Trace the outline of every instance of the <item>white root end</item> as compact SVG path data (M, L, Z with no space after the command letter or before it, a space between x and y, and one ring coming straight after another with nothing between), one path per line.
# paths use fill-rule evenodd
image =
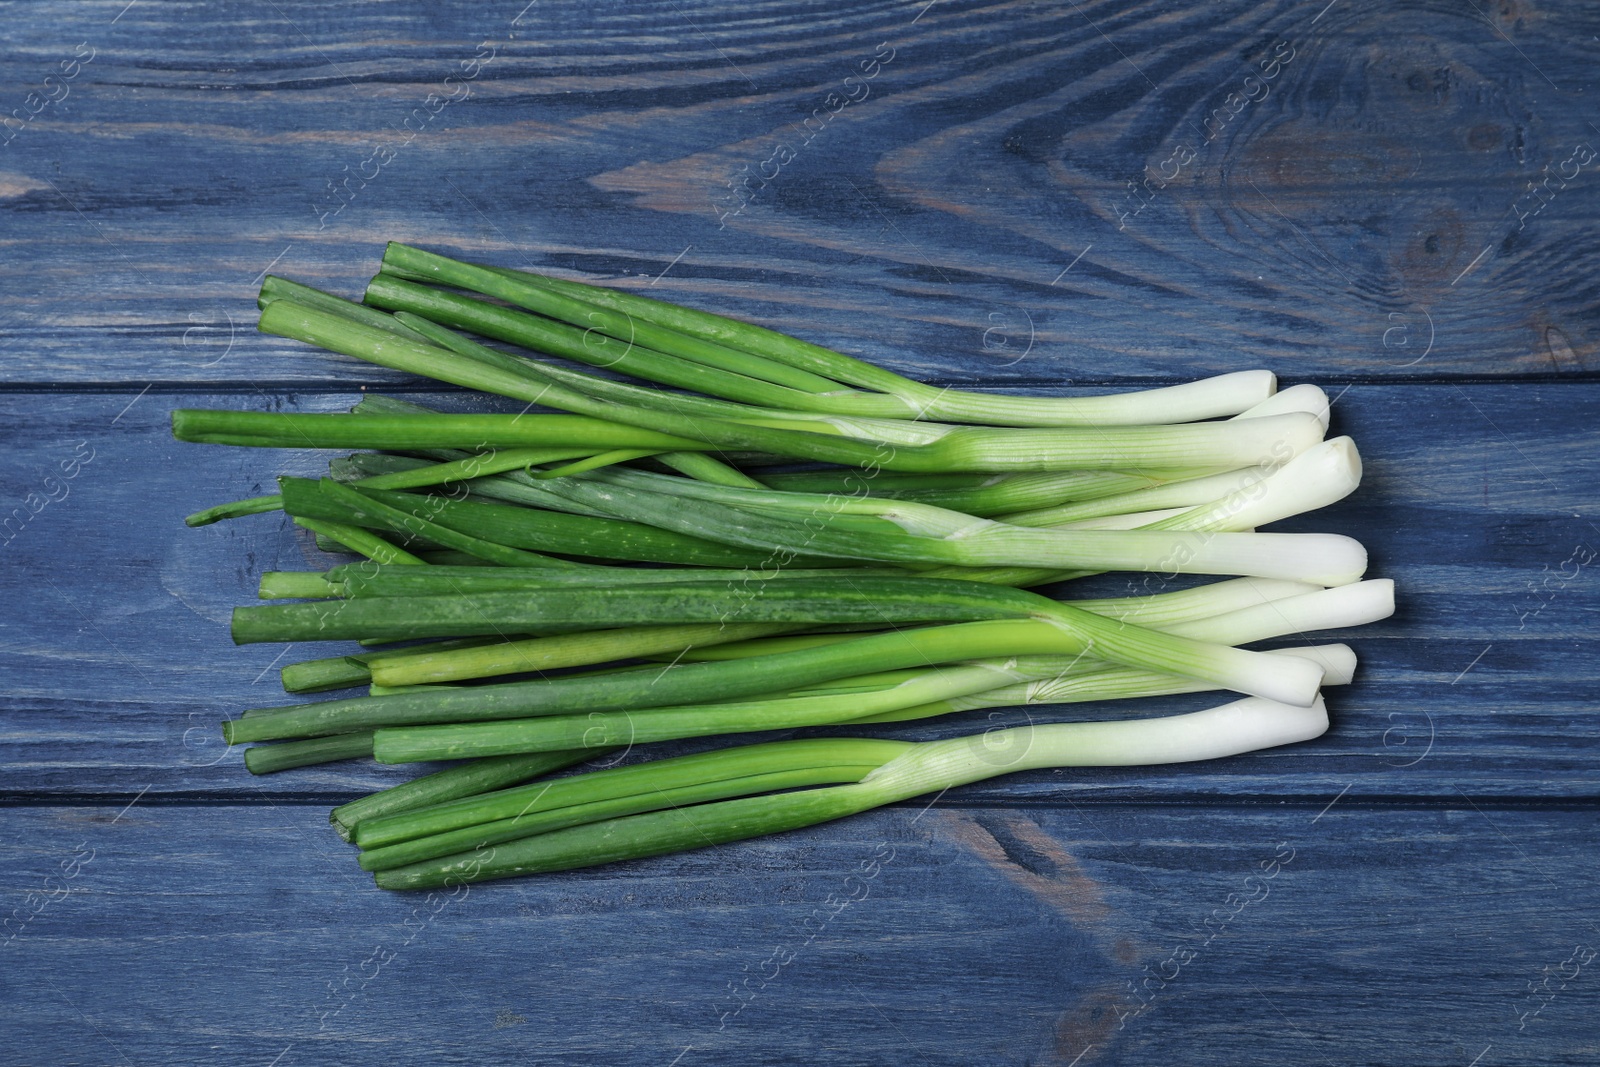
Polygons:
M1329 424L1331 403L1324 390L1313 384L1300 384L1272 395L1265 400L1234 417L1235 420L1262 417L1296 411L1307 412L1316 416L1325 430Z
M1165 764L1215 759L1315 739L1327 731L1329 723L1324 699L1318 694L1304 707L1292 706L1255 696L1194 713L1117 722L1069 723L1016 728L1019 741L1027 743L1027 752L1005 771L1068 766L1132 766Z
M1324 669L1323 686L1351 684L1357 664L1357 658L1353 649L1342 643L1269 650L1269 654L1299 657L1312 660Z
M1360 626L1389 617L1394 611L1394 582L1389 579L1374 579L1282 599L1201 620L1165 627L1167 632L1200 640L1236 645L1316 630Z

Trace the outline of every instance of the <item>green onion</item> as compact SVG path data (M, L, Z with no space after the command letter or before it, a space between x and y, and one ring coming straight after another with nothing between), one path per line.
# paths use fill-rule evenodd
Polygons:
M734 624L713 623L632 627L535 638L445 652L429 652L391 658L372 668L372 682L387 687L430 684L506 674L589 665L754 638L793 629L789 624Z
M416 466L408 470L361 479L354 484L359 489L403 489L429 487L456 481L469 480L503 472L521 470L536 465L584 457L590 454L583 450L562 448L542 449L527 448L523 449L505 449L488 453L471 455L454 461Z
M264 279L258 297L258 307L264 310L271 302L283 300L315 308L412 340L417 340L421 337L394 317L365 306L281 277L269 274Z
M330 820L343 838L352 839L356 827L367 820L441 804L461 798L504 788L592 759L602 758L607 752L592 750L544 753L477 760L444 769L346 803L333 809Z
M275 511L281 509L281 497L274 494L244 499L219 505L196 512L186 517L185 524L191 527L200 527L227 519Z
M1049 470L1101 466L1111 468L1167 467L1229 469L1300 451L1321 438L1320 422L1303 412L1233 422L1043 430L908 425L905 432L922 440L888 443L831 436L822 429L843 433L850 422L808 423L805 431L639 410L590 398L538 376L524 360L521 371L487 359L486 354L510 358L483 348L463 346L475 356L409 342L345 319L279 300L262 312L262 329L309 341L376 363L575 412L592 415L630 425L657 427L680 438L724 447L750 448L803 458L905 470ZM306 421L342 417L257 414L233 427L222 414L179 410L174 416L174 431L181 439L225 443L342 447L407 448L424 443L415 437L408 446L403 433L381 436L375 426L364 442L348 429L335 439L332 425ZM454 441L433 439L430 446L479 448L553 443L553 438L531 439L521 427L531 416L513 426L484 424L474 441L461 429ZM434 416L414 420L412 435L421 435L421 424L441 420L493 420L494 416ZM598 420L573 424L573 434L583 429L586 443L600 433ZM272 419L293 420L272 436ZM650 447L649 443L621 441L609 447Z
M356 758L371 757L373 753L373 731L354 732L267 745L254 745L245 750L244 761L247 769L253 774L262 775L305 766Z
M581 448L592 451L625 447L691 451L706 446L695 440L575 415L490 415L368 416L175 409L171 418L175 438L191 442L269 447L410 449L419 447L502 448L547 447L553 443L582 442Z
M1076 608L1155 629L1168 630L1175 626L1318 591L1319 587L1307 583L1243 578L1153 595L1068 601ZM732 659L800 647L817 647L850 639L850 634L812 634L801 636L757 639L689 650L672 658L684 662Z
M1329 721L1320 698L1304 709L1251 698L1201 712L1129 721L1028 726L914 745L880 765L857 783L748 797L605 819L377 872L377 885L392 889L418 889L643 858L791 830L1000 775L1028 770L1082 766L1132 766L1212 759L1315 738L1325 732Z
M367 819L358 825L354 839L362 848L369 849L483 823L582 804L637 795L710 781L728 781L817 767L861 768L857 777L912 748L905 742L865 739L826 739L776 742L742 746L614 768L460 799L386 817Z
M362 868L380 870L578 824L672 806L792 787L803 783L770 784L755 776L729 778L702 770L706 792L692 792L676 778L657 794L644 790L623 798L611 798L610 804L547 790L528 790L502 795L491 793L446 808L420 810L414 819L374 824L365 842L372 850L362 854ZM1135 685L1126 671L1109 667L1020 686L1012 686L934 705L923 705L852 721L897 721L1009 704L1043 704L1099 698L1099 694L1150 696L1175 689ZM1354 671L1355 657L1345 645L1329 645L1314 649L1294 649L1294 654L1312 654L1331 668L1325 685L1345 685ZM721 761L763 748L757 745L743 749L726 749L710 758Z
M394 763L579 747L642 743L688 737L823 725L869 718L923 706L953 709L955 700L1024 683L1061 683L1070 676L1097 675L1078 687L1076 700L1105 699L1200 691L1220 687L1213 683L1150 669L1113 668L1107 663L1055 656L1015 656L915 672L872 689L870 678L847 679L830 685L834 692L680 707L667 707L378 730L373 755L381 762ZM1166 632L1233 644L1374 621L1393 613L1392 583L1376 582L1298 596L1171 625ZM1312 655L1300 657L1316 662L1325 686L1330 666L1339 674L1348 671ZM972 706L1005 706L1004 698L998 704L981 702ZM1299 655L1293 648L1270 655ZM927 709L915 718L944 712Z
M583 503L668 529L691 531L733 544L776 552L805 551L808 555L896 563L933 563L964 567L1072 568L1087 571L1134 570L1243 575L1341 584L1358 579L1366 568L1366 553L1359 543L1342 535L1210 533L1202 537L1163 530L1117 532L1048 530L1012 526L914 503L818 498L800 541L793 520L698 497L698 489L763 498L766 494L690 481L673 488L673 497L662 491L669 479L644 473L616 471L553 484L559 492ZM851 507L886 506L874 527L849 522Z
M613 337L652 338L674 345L677 337L646 331L650 327L748 352L846 384L882 392L902 401L901 417L972 421L995 425L1106 425L1188 421L1237 414L1274 393L1276 380L1267 372L1241 372L1179 386L1104 397L1062 399L997 396L933 388L833 351L750 324L614 290L562 281L534 274L479 267L391 241L384 254L384 271L482 292L557 318L605 331L610 323ZM623 314L622 321L596 316L600 308Z
M474 647L506 640L499 637L476 637L426 643L395 649L315 659L285 666L280 672L283 688L289 692L314 692L367 684L371 681L371 670L373 666L388 659ZM262 576L263 585L276 577L275 571Z
M1217 688L1200 682L1128 668L1091 666L1077 670L1064 670L1053 677L981 692L973 695L918 705L850 720L851 725L909 721L966 711L1017 706L1073 703L1147 697L1206 691ZM1323 688L1350 683L1356 661L1353 651L1341 643L1269 651L1273 655L1294 655L1314 661L1324 669Z
M1361 458L1348 438L1325 439L1332 404L1315 385L1282 390L1265 370L1116 395L1066 398L986 395L919 383L829 349L743 322L613 289L473 264L394 244L360 304L270 275L261 287L261 329L409 374L513 399L520 414L453 413L390 397L366 396L347 415L177 410L172 429L179 440L257 447L338 449L325 478L282 478L279 493L214 506L189 517L193 525L277 509L312 532L320 549L369 557L317 573L270 572L232 621L236 642L350 640L382 648L288 665L281 677L291 693L368 685L367 695L248 710L223 728L255 774L369 755L383 762L482 757L339 807L332 818L385 888L416 888L642 857L794 828L1019 769L1201 760L1306 739L1327 728L1319 688L1349 682L1356 658L1343 644L1251 651L1248 643L1378 620L1393 612L1393 583L1364 580L1365 549L1339 534L1258 531L1343 498L1360 483ZM1228 688L1247 698L1191 716L1042 725L922 744L867 737L768 742L530 782L616 745L840 724L863 731L974 709L1142 697ZM1143 574L1146 589L1188 572L1232 579L1170 593L1063 602L1022 589L1118 569Z
M338 565L316 579L324 586L338 591L331 594L353 597L383 597L523 591L527 592L691 583L743 587L771 581L802 581L843 576L841 569L769 568L653 568L610 566L593 566L577 569L432 566L426 569L361 565ZM907 576L906 572L889 568L850 568L849 577ZM312 588L307 578L305 588Z
M294 516L296 524L318 535L329 538L341 547L365 556L377 563L396 565L426 565L424 560L393 545L359 526L302 514ZM404 527L384 527L403 529Z
M766 489L762 483L704 453L692 452L661 453L658 457L662 463L683 474L695 479L715 484L754 489Z
M437 511L420 507L399 507L330 479L317 481L285 477L280 479L280 493L283 497L285 512L299 519L309 519L354 527L368 525L413 537L419 537L499 565L519 567L571 567L577 564L481 538L434 521ZM428 509L430 518L418 513ZM437 498L418 498L430 502ZM380 563L397 561L377 559Z
M845 576L751 584L688 582L619 587L550 588L535 598L511 591L444 596L387 597L235 608L232 634L237 643L386 637L392 639L520 633L539 625L603 627L698 622L837 623L868 619L885 624L1023 617L1058 607L1051 600L1021 591L974 583L907 577L860 578Z
M328 598L342 595L342 586L328 581L322 574L299 572L264 572L260 578L257 596L262 599Z
M733 699L856 674L967 659L1026 654L1080 654L1090 650L1107 661L1211 681L1224 688L1303 704L1313 698L1322 671L1311 664L1165 634L1058 605L1034 618L946 625L867 636L837 645L727 662L683 664L643 678L639 672L475 687L464 691L426 692L376 698L354 698L273 710L224 723L224 736L231 742L310 736L381 726L513 718L587 710L601 711ZM236 614L322 608L321 603L238 610ZM764 589L756 605L771 595Z
M507 546L534 551L617 560L727 568L757 566L765 562L766 554L621 519L592 517L468 500L452 500L439 497L358 489L363 496L411 514L425 516L432 523Z

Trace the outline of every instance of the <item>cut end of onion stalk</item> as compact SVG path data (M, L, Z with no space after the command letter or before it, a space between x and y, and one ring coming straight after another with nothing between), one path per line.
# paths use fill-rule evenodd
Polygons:
M1219 664L1231 662L1246 665L1246 669L1235 674L1231 683L1220 674L1217 679L1223 686L1248 695L1295 707L1311 706L1321 699L1319 690L1324 680L1325 672L1321 664L1310 658L1289 656L1273 656L1222 646L1217 658ZM1253 662L1244 661L1245 656L1250 656Z
M1363 471L1361 457L1352 439L1347 436L1319 442L1302 452L1266 478L1247 477L1236 490L1214 504L1193 511L1186 524L1189 528L1234 529L1258 527L1331 505L1349 495L1359 486Z
M1161 626L1170 634L1229 645L1237 645L1314 631L1364 625L1389 617L1394 611L1393 581L1386 579L1373 579L1248 606L1201 619L1190 619Z
M1325 587L1341 586L1360 580L1367 567L1367 552L1360 542L1345 535L1314 533L1185 532L1176 536L1159 532L1132 531L1120 534L1119 545L1131 551L1144 551L1143 565L1123 569L1140 569L1160 572L1234 575L1302 581Z
M1352 683L1358 659L1350 646L1340 643L1269 650L1270 654L1292 656L1310 660L1320 666L1324 671L1322 687L1345 685Z
M1345 535L1329 534L1290 535L1286 534L1255 534L1246 536L1263 537L1299 537L1316 539L1298 543L1298 550L1304 552L1303 567L1283 576L1311 582L1329 587L1343 586L1360 581L1365 573L1368 565L1367 551L1359 541Z
M1325 506L1344 498L1359 486L1363 473L1363 463L1352 437L1342 436L1321 442L1297 456L1282 468L1278 477L1268 479L1268 485L1277 487L1266 495L1281 497L1277 510L1298 514ZM1270 520L1260 515L1251 515L1251 525L1263 525Z
M1278 632L1296 632L1306 629L1332 629L1365 625L1390 617L1395 611L1394 583L1392 579L1370 579L1323 590L1317 593L1275 601L1256 610L1276 616L1281 626L1292 626L1290 630Z

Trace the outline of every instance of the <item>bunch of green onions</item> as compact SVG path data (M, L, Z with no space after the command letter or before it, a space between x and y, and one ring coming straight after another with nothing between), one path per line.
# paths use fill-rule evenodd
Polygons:
M236 642L361 641L364 650L285 666L283 688L298 695L368 686L368 692L250 711L223 726L255 774L365 756L386 763L466 761L335 809L332 821L384 888L417 888L638 858L795 828L1017 770L1204 760L1314 738L1328 727L1321 688L1350 681L1355 655L1340 643L1251 652L1241 645L1374 621L1393 611L1392 583L1364 580L1365 550L1340 534L1261 533L1256 528L1339 501L1360 483L1360 458L1349 438L1325 439L1329 402L1314 385L1278 391L1270 372L1234 373L1181 386L1082 399L1003 396L935 388L775 331L613 289L468 263L393 243L360 304L270 275L261 287L261 329L373 363L524 402L521 414L447 413L373 395L344 415L175 410L172 427L181 441L342 450L323 479L280 478L279 493L221 505L190 516L191 525L280 510L330 550L360 556L319 573L265 573L258 606L235 609ZM1189 715L1032 725L925 744L889 739L886 725L979 709L1153 696L1229 690L1244 698ZM839 725L870 736L789 738L622 764L616 752L658 741ZM1132 597L1058 600L1034 589L1108 571L1142 572L1163 591ZM563 777L547 775L597 757L619 764ZM1225 579L1165 592L1179 574Z

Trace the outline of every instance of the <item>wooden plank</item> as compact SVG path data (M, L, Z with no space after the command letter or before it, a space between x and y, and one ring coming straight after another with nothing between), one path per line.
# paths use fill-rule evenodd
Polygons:
M615 867L478 886L431 898L375 891L310 807L157 805L12 809L0 855L0 915L12 916L1 975L11 1044L31 1063L389 1063L398 1055L444 1063L665 1064L1211 1064L1352 1063L1580 1065L1595 1062L1597 862L1591 810L1508 810L1456 805L1418 809L1121 807L1041 811L893 809L778 838Z
M1598 788L1594 617L1600 601L1591 563L1598 548L1590 445L1600 386L1355 386L1337 400L1335 431L1354 433L1367 458L1367 481L1356 498L1295 525L1356 534L1370 547L1374 574L1398 580L1403 610L1395 619L1348 635L1364 660L1359 683L1329 697L1337 725L1327 738L1295 749L1192 767L1035 774L968 790L963 797L1087 801L1172 795L1297 797L1472 796L1593 797ZM230 608L251 601L262 570L322 568L329 561L275 516L259 516L198 530L183 528L182 515L220 501L270 491L276 473L315 474L325 460L313 454L175 444L167 434L167 411L176 405L337 410L353 395L170 394L146 393L0 397L0 422L11 428L11 447L0 455L0 481L11 509L23 507L28 493L66 495L28 519L1 549L9 582L26 599L0 622L0 661L9 685L0 709L0 791L34 797L161 795L336 798L374 787L405 772L339 766L252 780L216 739L215 722L247 708L289 702L276 688L276 666L329 650L231 645L225 627ZM916 739L1030 721L1020 713L970 714L901 732ZM1172 712L1221 701L1204 695L1140 705ZM93 454L52 491L44 481L66 460ZM1115 704L1067 710L1086 717L1127 714ZM1114 593L1135 592L1124 575L1098 587Z
M1579 0L1442 11L1419 1L1035 4L1002 0L810 5L767 3L736 19L715 3L527 7L433 4L426 12L284 3L240 21L231 6L185 8L181 28L161 5L23 5L0 31L9 58L0 80L0 241L0 378L7 382L324 381L346 372L343 362L252 334L254 285L268 267L353 294L392 237L506 263L578 271L785 328L929 379L991 383L1165 380L1261 364L1340 379L1593 375L1599 336L1592 219L1600 206L1599 137L1582 103L1594 85L1600 12Z

